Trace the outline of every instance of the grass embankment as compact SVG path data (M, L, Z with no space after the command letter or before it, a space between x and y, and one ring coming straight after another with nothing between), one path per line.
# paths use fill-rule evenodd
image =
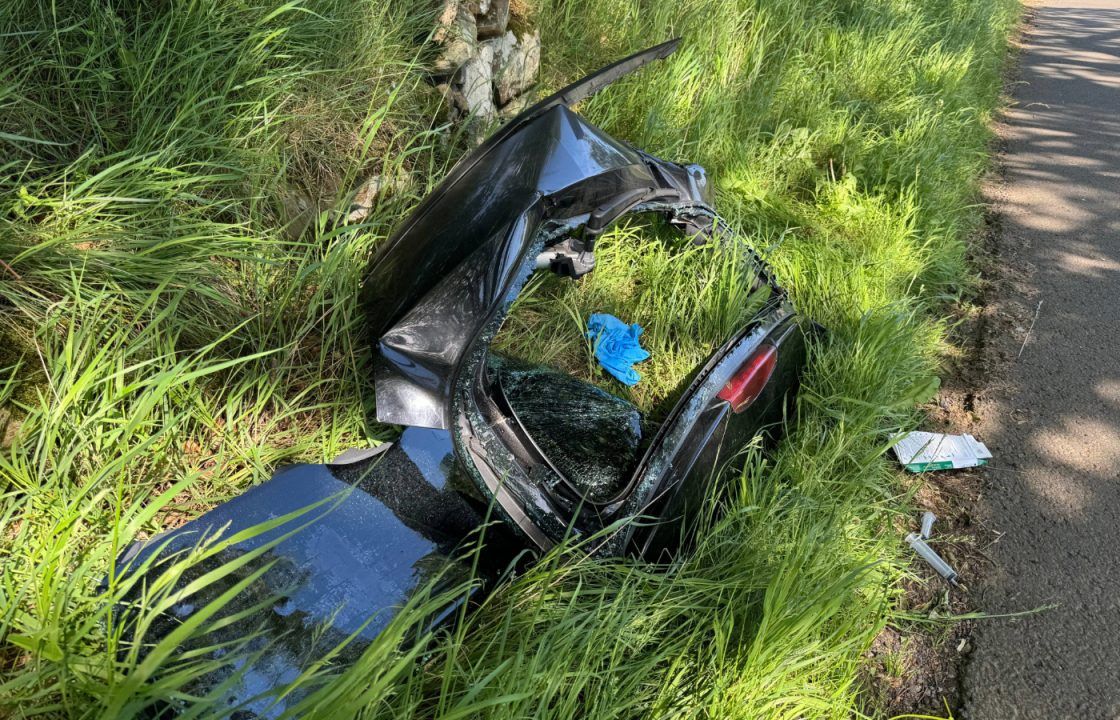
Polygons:
M283 461L328 459L344 448L392 438L389 429L371 425L366 343L355 297L367 254L460 152L432 127L436 99L413 67L416 39L430 25L412 9L375 2L270 3L202 1L178 5L9 2L0 7L3 69L0 99L0 296L4 342L0 398L19 427L0 456L0 713L19 716L134 717L151 698L173 698L198 669L118 653L98 585L116 552L138 535L150 535L264 479ZM583 113L607 130L658 155L703 163L718 186L720 208L768 258L802 310L832 331L813 357L794 428L765 460L754 450L719 500L723 512L693 556L668 569L634 563L573 561L562 550L507 586L424 658L394 654L392 633L341 676L324 667L299 683L320 688L299 711L306 717L384 716L501 717L847 717L870 706L860 681L861 655L891 616L906 561L893 525L906 506L894 473L882 455L888 431L913 424L915 402L929 397L947 326L930 311L969 284L965 240L979 220L975 192L1014 4L1009 0L856 0L712 2L570 0L540 5L546 87L552 87L627 53L677 34L686 38L678 54L586 103ZM361 228L338 228L327 209L345 207L345 188L371 169L407 174L415 184L377 207ZM282 228L293 223L308 227L294 240ZM202 702L196 716L224 714Z

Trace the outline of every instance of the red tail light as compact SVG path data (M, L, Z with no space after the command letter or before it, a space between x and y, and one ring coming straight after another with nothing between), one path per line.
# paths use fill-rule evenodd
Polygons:
M761 393L775 370L777 359L777 351L773 345L763 345L751 356L728 381L718 394L719 398L730 403L734 412L739 413L745 410Z

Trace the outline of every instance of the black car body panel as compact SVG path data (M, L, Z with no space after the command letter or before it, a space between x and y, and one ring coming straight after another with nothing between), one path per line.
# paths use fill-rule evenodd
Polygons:
M255 656L249 665L232 665L207 676L205 686L191 689L206 693L226 683L223 701L239 717L274 717L300 698L297 694L277 703L270 693L298 677L299 673L341 644L346 648L333 661L342 665L353 662L412 596L468 587L428 619L429 626L443 621L481 582L496 576L508 562L503 550L515 547L506 531L486 524L484 511L455 489L462 476L454 471L453 446L448 431L410 428L396 442L343 463L294 465L282 469L267 481L175 530L132 546L117 562L117 572L127 574L140 567L150 579L196 548L244 533L253 535L191 564L181 580L183 586L240 559L245 562L233 572L183 597L141 638L145 643L161 639L186 619L255 573L262 573L221 610L222 619L249 614L191 643L229 646L246 643L240 650ZM145 585L136 585L118 615L127 628L139 617L131 605L144 605ZM491 549L481 561L464 553L486 533Z
M492 166L502 164L492 153L539 116L556 107L568 107L588 97L612 82L652 61L666 57L675 50L680 40L672 40L613 63L535 104L507 122L481 145L458 162L436 188L416 208L379 250L368 270L362 299L377 312L368 319L373 337L379 337L390 327L398 322L405 311L425 294L484 239L494 236L496 228L483 226L475 220L474 230L482 230L481 236L472 236L456 227L478 212L491 212L487 208L502 209L506 223L516 216L520 206L527 207L526 199L533 191L517 187L504 188L512 197L478 182L491 175L518 175L517 166L524 162L540 164L533 159L513 158L514 170L492 169L478 172L475 167L484 161ZM481 207L466 206L459 200L446 198L450 193L462 197L464 193L476 199ZM529 147L530 156L537 151ZM461 217L449 213L466 213Z
M354 653L370 640L416 592L464 577L464 553L477 549L475 577L485 582L525 546L545 550L571 535L598 538L589 547L594 554L667 557L688 540L688 517L705 496L721 463L765 427L781 419L787 396L796 389L806 350L801 324L790 302L756 258L753 290L765 297L761 312L740 327L692 376L675 405L655 427L630 403L554 369L491 352L491 342L532 272L545 268L575 278L593 270L595 241L607 226L628 213L658 214L681 231L683 243L736 242L736 236L717 215L704 169L659 159L611 137L572 110L568 105L676 47L674 40L620 61L529 108L460 162L374 256L364 282L362 300L375 343L373 369L378 420L405 426L399 441L386 449L345 464L295 466L155 542L136 546L118 561L122 571L182 550L219 530L229 537L267 520L295 513L289 521L258 538L235 544L214 561L244 556L272 540L276 544L251 562L248 571L275 562L227 611L234 614L271 595L283 599L254 620L263 630L253 668L228 690L230 702L258 715L276 715L289 701L269 705L249 699L299 672L325 644L355 633ZM201 599L187 597L172 613L188 617ZM487 526L490 515L508 522Z
M644 155L616 141L562 104L546 109L472 163L469 171L435 189L436 204L421 207L372 263L365 284L364 305L377 330L391 323L379 336L375 367L378 419L387 423L449 429L452 384L467 351L486 330L498 325L547 247L585 229L597 209L632 197L634 207L655 198L663 202L664 212L678 222L705 203L706 178L698 167L683 167Z

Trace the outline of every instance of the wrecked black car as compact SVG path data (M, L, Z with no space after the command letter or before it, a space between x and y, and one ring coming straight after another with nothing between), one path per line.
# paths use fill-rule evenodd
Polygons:
M607 135L570 107L628 72L674 52L674 40L620 61L548 97L509 122L463 160L380 248L367 271L362 298L374 344L373 361L377 420L404 427L398 441L369 451L350 451L330 465L296 465L168 535L130 549L117 565L155 574L165 560L220 532L227 538L266 522L266 531L227 546L206 562L215 564L253 557L214 587L177 601L168 628L240 581L247 586L224 612L231 614L275 595L236 627L257 631L254 662L225 670L213 682L225 686L232 706L265 716L277 714L285 704L260 699L299 673L321 649L354 635L353 649L369 643L413 594L436 578L446 585L472 575L464 547L477 547L475 577L492 578L522 549L546 550L568 537L589 538L589 553L667 559L688 537L690 511L702 501L720 464L781 415L785 398L795 389L806 352L802 326L785 294L758 262L754 286L768 293L763 309L736 331L692 374L672 409L652 429L637 406L553 368L494 353L490 345L514 301L534 272L554 272L575 281L595 268L596 240L612 223L629 214L656 214L679 230L683 243L730 243L736 237L719 217L704 169L656 158ZM447 607L432 619L437 623L455 608Z

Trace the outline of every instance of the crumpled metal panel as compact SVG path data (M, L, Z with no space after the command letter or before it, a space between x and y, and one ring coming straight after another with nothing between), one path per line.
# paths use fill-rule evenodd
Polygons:
M520 215L467 258L455 271L448 274L380 340L379 351L374 360L374 376L378 419L384 422L416 427L447 428L447 404L456 370L466 350L474 340L481 326L515 295L526 279L522 270L528 249L525 238L530 225L526 215Z
M730 241L734 236L711 207L712 192L703 167L660 159L616 140L564 105L561 92L518 117L459 165L417 209L371 263L364 287L365 307L378 340L374 359L377 418L383 422L453 430L458 456L483 497L494 498L503 514L541 548L548 548L568 532L591 533L621 518L638 516L662 505L701 456L688 448L718 446L727 428L750 423L753 430L772 418L760 410L743 418L726 418L709 386L693 386L649 445L634 476L632 461L616 467L540 438L541 417L523 418L493 391L488 346L525 283L551 248L572 249L573 239L589 244L612 221L629 212L659 212L695 242ZM756 287L778 290L758 321L738 339L732 338L701 374L730 375L775 329L793 315L793 308L760 266ZM624 551L633 529L618 534L601 549L609 554ZM575 418L557 418L558 433L578 434ZM672 51L668 44L640 55L644 62ZM782 365L798 366L800 354L781 354ZM619 446L594 451L635 454L638 449ZM585 80L583 89L599 85Z

